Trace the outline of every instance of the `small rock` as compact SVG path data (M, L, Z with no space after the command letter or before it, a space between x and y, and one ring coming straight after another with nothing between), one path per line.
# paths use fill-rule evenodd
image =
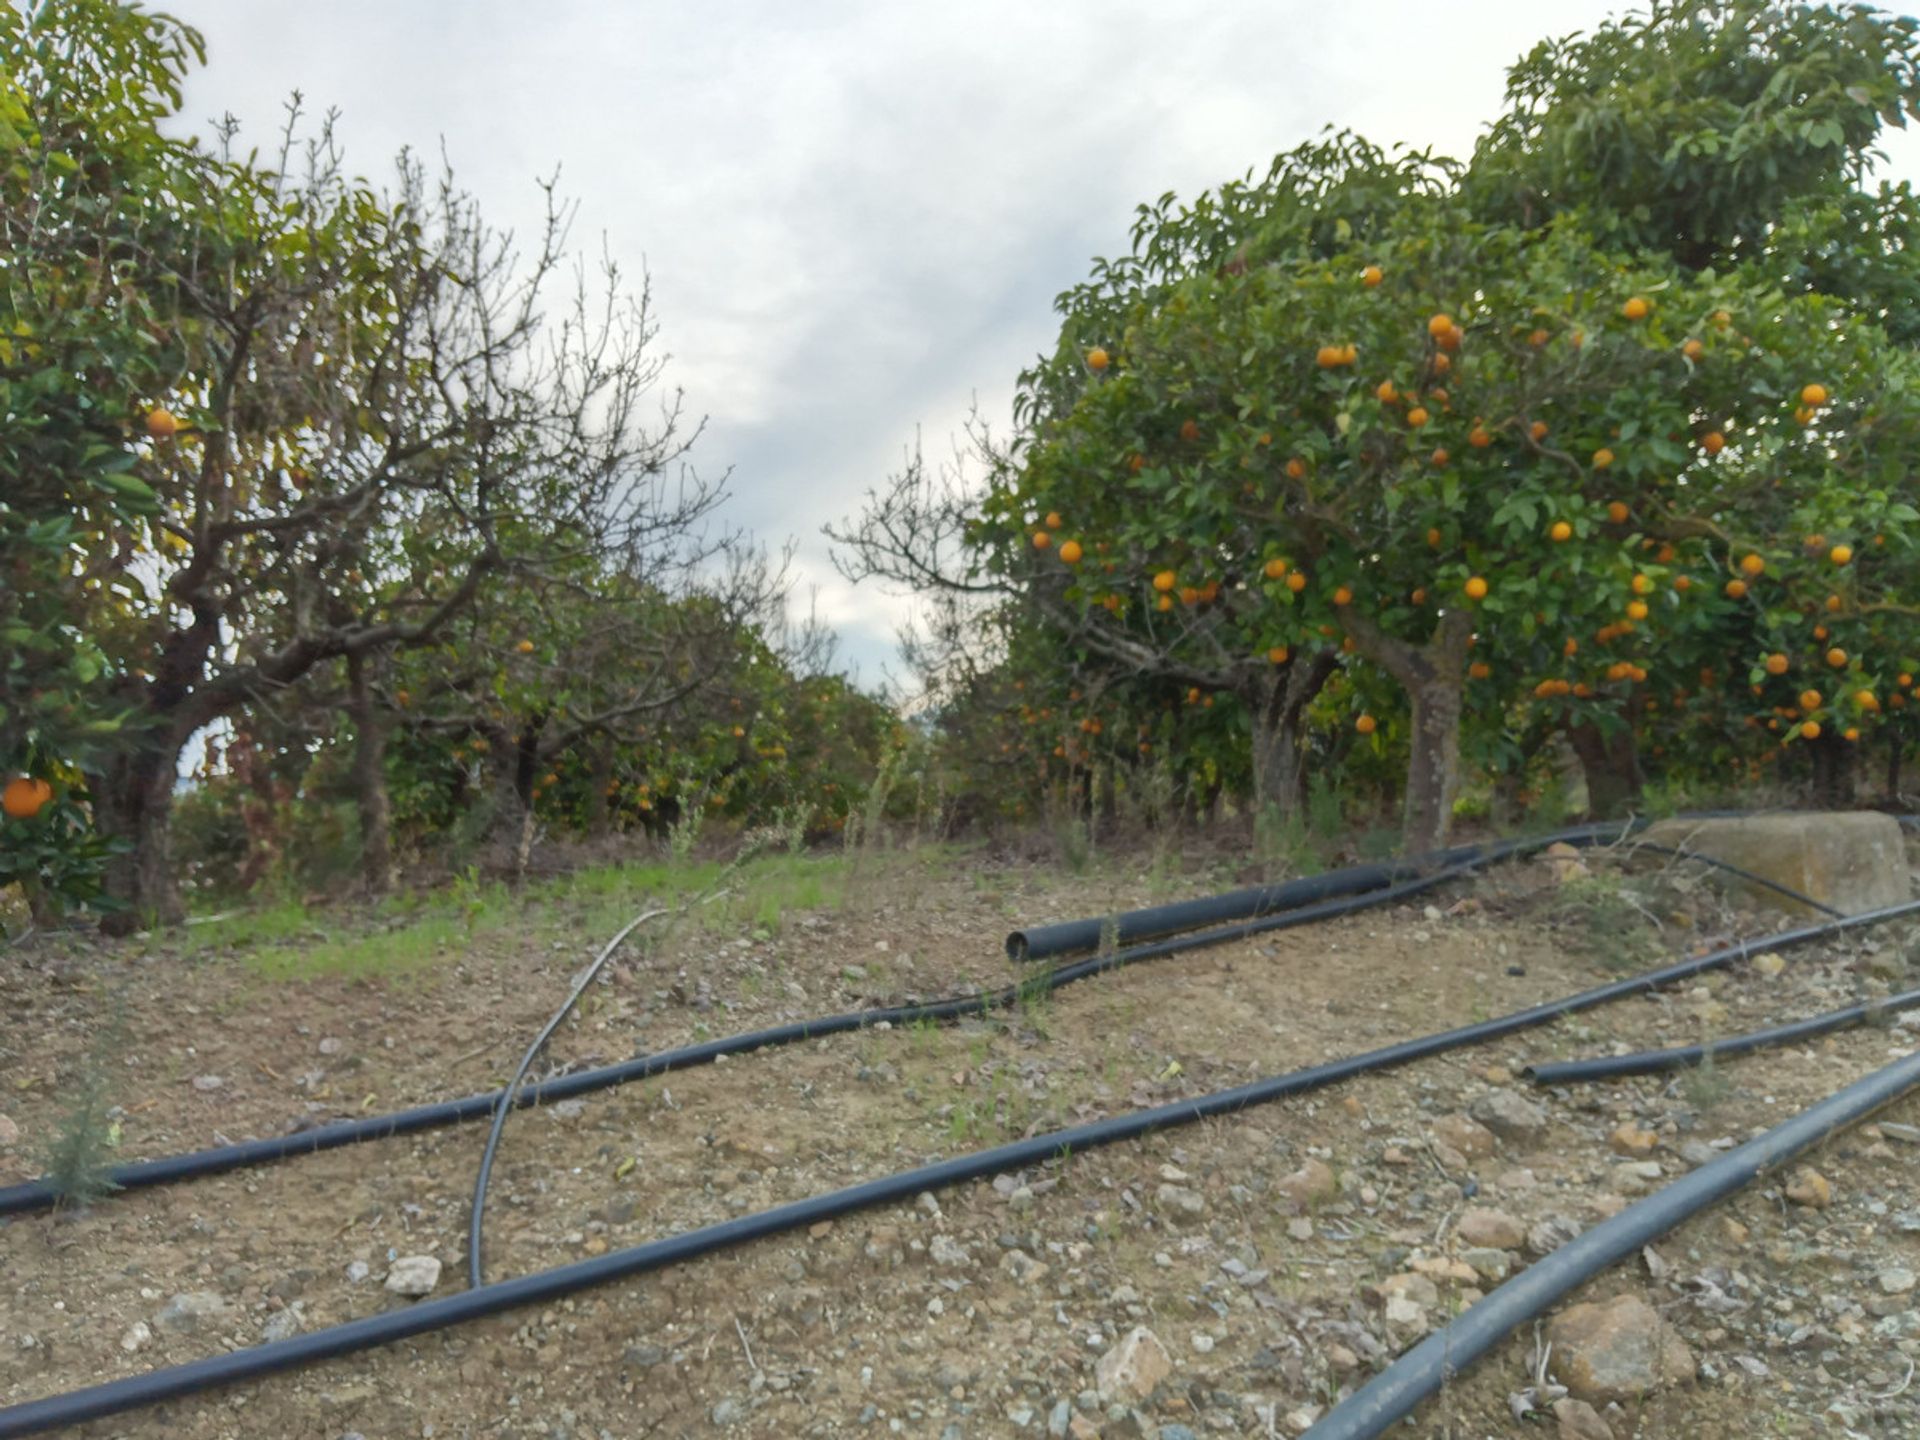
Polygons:
M1144 1401L1172 1371L1171 1359L1164 1345L1154 1333L1145 1327L1135 1327L1101 1357L1095 1369L1096 1386L1102 1401Z
M1727 1240L1736 1245L1746 1245L1751 1233L1749 1227L1731 1216L1725 1216L1720 1220L1723 1234Z
M1523 1222L1506 1212L1484 1207L1471 1207L1462 1214L1456 1226L1456 1232L1464 1243L1472 1247L1505 1251L1518 1249L1526 1242L1527 1232Z
M370 1273L370 1268L366 1261L356 1260L349 1263L344 1271L348 1283L357 1284L366 1280Z
M1785 1193L1789 1201L1809 1208L1823 1210L1832 1204L1832 1188L1830 1182L1819 1172L1810 1167L1803 1166L1796 1171L1786 1186Z
M0 1114L0 1148L9 1148L19 1143L21 1133L16 1122L4 1114Z
M1558 1425L1558 1440L1614 1440L1613 1432L1599 1412L1586 1401L1568 1396L1555 1401L1551 1408Z
M1493 1132L1466 1114L1456 1113L1443 1116L1434 1122L1432 1129L1435 1141L1470 1157L1485 1157L1493 1154L1497 1143Z
M1543 1109L1511 1090L1496 1090L1477 1098L1469 1108L1470 1117L1502 1140L1519 1145L1534 1144L1544 1137L1548 1127L1548 1117Z
M569 1098L557 1102L548 1108L553 1118L567 1120L580 1118L585 1112L585 1101L575 1098Z
M294 1308L290 1307L275 1311L260 1328L263 1342L271 1343L286 1340L299 1333L301 1329L300 1315Z
M724 1427L735 1425L747 1417L747 1405L736 1397L728 1396L723 1398L713 1406L710 1412L710 1419L715 1426Z
M225 1083L223 1078L217 1075L205 1074L193 1077L190 1083L193 1089L199 1092L208 1093L217 1091L223 1088Z
M1332 1169L1319 1159L1309 1159L1302 1167L1276 1181L1275 1190L1297 1210L1304 1210L1329 1200L1337 1194L1337 1181Z
M1156 1191L1156 1202L1163 1210L1171 1210L1190 1217L1200 1216L1205 1211L1205 1200L1201 1195L1190 1189L1170 1184L1162 1184Z
M944 1267L961 1268L973 1265L974 1259L968 1249L945 1234L936 1234L929 1245L929 1254L934 1263Z
M1298 1241L1307 1241L1313 1238L1315 1231L1313 1220L1304 1216L1299 1216L1288 1220L1287 1231L1289 1238Z
M1461 1251L1459 1257L1480 1279L1493 1283L1503 1282L1511 1272L1513 1262L1508 1248L1468 1248Z
M1751 963L1754 970L1769 978L1775 978L1782 974L1786 968L1787 962L1777 953L1768 951L1754 957Z
M1099 1440L1100 1432L1098 1425L1083 1415L1075 1413L1069 1423L1067 1433L1071 1440Z
M388 1292L409 1297L421 1297L431 1293L436 1286L442 1269L441 1261L436 1257L425 1255L402 1256L392 1262L383 1286Z
M1618 1126L1609 1136L1609 1146L1616 1154L1632 1157L1649 1155L1658 1144L1658 1136L1653 1132L1642 1127L1631 1121L1627 1121Z
M1547 1255L1581 1234L1581 1225L1564 1216L1553 1215L1547 1217L1530 1227L1527 1236L1527 1251L1536 1257Z
M1634 1295L1622 1295L1607 1303L1583 1303L1564 1310L1548 1323L1548 1338L1553 1347L1553 1372L1575 1397L1596 1404L1636 1399L1664 1386L1693 1380L1697 1367L1691 1350L1651 1305Z
M1609 1185L1616 1195L1631 1195L1643 1193L1653 1184L1663 1177L1663 1170L1657 1161L1629 1161L1613 1165L1609 1177Z
M324 1056L330 1056L340 1053L343 1047L343 1042L336 1037L324 1037L318 1041L317 1048L319 1053Z
M154 1317L153 1326L162 1329L190 1333L198 1330L203 1320L222 1320L229 1314L230 1306L223 1296L214 1292L201 1291L180 1293L173 1296Z
M123 1334L120 1340L121 1349L129 1353L136 1353L151 1343L153 1336L152 1328L144 1321L135 1321Z
M1190 1342L1193 1348L1197 1353L1206 1354L1211 1353L1216 1343L1213 1336L1204 1332L1195 1332L1190 1338Z
M1889 1295L1901 1295L1913 1291L1916 1285L1916 1277L1914 1271L1904 1266L1892 1266L1880 1271L1875 1277L1876 1283L1882 1292Z

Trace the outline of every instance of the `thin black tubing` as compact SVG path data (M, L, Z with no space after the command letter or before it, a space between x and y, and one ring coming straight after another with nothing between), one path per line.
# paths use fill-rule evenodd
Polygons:
M840 1013L739 1034L558 1077L523 1089L514 1101L516 1109L542 1104L712 1062L720 1058L885 1024L901 1025L926 1020L948 1022L1016 1005L1026 995L1048 991L1147 960L1333 918L1399 900L1468 874L1482 862L1473 862L1379 890L1208 931L1162 940L1032 973L1018 983L994 991L931 1002ZM498 1090L455 1100L435 1102L388 1114L338 1122L289 1135L247 1141L118 1166L107 1177L119 1190L166 1184L335 1148L443 1127L493 1114L506 1091ZM58 1191L42 1180L0 1188L0 1216L47 1208L58 1202Z
M1370 1440L1383 1434L1509 1334L1609 1266L1633 1254L1671 1229L1869 1114L1920 1087L1920 1051L1855 1082L1757 1138L1705 1164L1548 1254L1414 1347L1306 1431L1303 1440Z
M1844 912L1799 891L1739 866L1703 852L1636 840L1628 851L1628 855L1643 851L1670 856L1711 866L1749 883L1769 890L1818 912L1834 917L1840 917Z
M1397 1066L1547 1023L1558 1017L1683 980L1744 958L1758 948L1779 949L1920 912L1920 902L1910 902L1737 944L1488 1021L1437 1033L1229 1089L1099 1120L927 1165L601 1256L235 1352L229 1352L0 1410L0 1440L4 1440L154 1404L534 1304L875 1206L903 1202L920 1193L1029 1166L1313 1090L1366 1073ZM1920 1076L1920 1055L1906 1063ZM1751 1145L1722 1158L1749 1153Z
M1818 1036L1874 1022L1884 1017L1920 1007L1920 988L1746 1034L1695 1045L1615 1056L1605 1056L1562 1062L1545 1062L1527 1067L1520 1073L1542 1086L1563 1085L1676 1070Z
M507 1086L500 1093L478 1169L470 1207L468 1256L470 1286L477 1288L483 1284L483 1232L485 1201L491 1172L508 1114L514 1107L519 1089L536 1059L621 944L643 924L668 912L658 908L642 912L626 925L600 951L526 1051Z

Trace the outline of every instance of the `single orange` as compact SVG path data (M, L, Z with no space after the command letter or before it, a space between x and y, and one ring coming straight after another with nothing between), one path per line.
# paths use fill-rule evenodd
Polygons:
M9 780L0 792L0 810L9 818L17 820L30 820L36 817L51 799L52 791L50 784L44 778L21 776Z
M532 654L536 647L533 642L529 639L521 639L515 647L519 654Z
M1201 432L1198 422L1190 418L1182 423L1179 433L1182 440L1189 442L1198 440Z
M1085 359L1088 368L1097 372L1106 370L1110 362L1110 357L1108 353L1103 347L1095 346L1087 352Z
M1845 544L1840 544L1833 546L1829 553L1829 560L1837 566L1843 566L1849 563L1853 557L1853 548Z
M1336 588L1332 597L1333 604L1338 607L1350 605L1353 598L1353 593L1349 587L1343 585Z
M1289 646L1279 645L1268 648L1267 655L1269 662L1276 665L1283 664L1288 660L1290 653Z
M1628 299L1622 306L1622 313L1627 320L1638 321L1643 319L1650 313L1651 305L1644 297L1635 296Z
M1438 313L1430 317L1427 327L1429 335L1437 339L1453 329L1453 319L1445 313Z
M178 419L166 408L156 407L147 413L145 420L145 427L149 436L157 440L169 438L180 429Z
M1715 456L1723 450L1726 443L1724 434L1718 430L1708 432L1703 436L1701 441L1702 447L1709 456Z
M1355 730L1362 735L1370 735L1374 733L1377 727L1377 723L1372 715L1362 714L1355 720Z
M1629 519L1630 513L1629 507L1622 501L1614 501L1609 503L1607 510L1609 520L1615 524L1624 524Z
M1044 551L1052 545L1052 538L1048 531L1041 529L1034 532L1032 536L1032 544L1035 549Z
M1155 590L1164 594L1173 590L1177 583L1177 574L1172 570L1164 570L1154 575L1152 583Z
M1615 457L1610 448L1602 447L1594 452L1592 459L1592 464L1595 469L1604 469L1610 467L1614 462Z
M1789 667L1789 659L1785 654L1776 652L1767 657L1763 666L1769 675L1779 676L1786 674Z
M1058 552L1061 560L1066 564L1070 566L1078 564L1082 558L1083 551L1079 542L1075 540L1068 540L1062 544Z
M1829 393L1824 385L1817 383L1810 383L1805 385L1800 393L1800 398L1803 405L1813 409L1828 403Z
M1740 569L1748 577L1758 577L1766 571L1766 563L1763 557L1756 553L1749 553L1740 560Z
M1737 600L1745 597L1748 592L1748 585L1740 579L1731 579L1724 585L1724 593L1728 598Z
M1288 563L1284 558L1274 557L1265 562L1264 573L1269 580L1281 580L1288 571Z
M1550 537L1556 543L1568 541L1572 537L1573 529L1570 523L1563 520L1554 522L1549 531Z
M1817 721L1808 720L1801 725L1799 732L1804 739L1811 740L1818 739L1822 732L1822 728Z
M1848 662L1848 656L1844 649L1837 647L1832 647L1825 654L1826 663L1831 667L1837 669L1844 668Z
M1380 265L1370 264L1363 268L1361 275L1361 283L1368 288L1373 288L1382 283L1383 273Z
M1543 421L1536 420L1529 426L1529 432L1533 440L1537 442L1544 440L1549 433L1549 426Z
M1477 600L1483 599L1488 593L1488 583L1483 577L1475 576L1468 579L1464 587L1465 593L1470 599Z
M1429 413L1424 407L1416 406L1408 411L1406 418L1407 423L1414 428L1424 427L1429 421Z
M1304 589L1308 583L1307 578L1302 572L1295 570L1287 576L1286 583L1293 592L1298 593Z

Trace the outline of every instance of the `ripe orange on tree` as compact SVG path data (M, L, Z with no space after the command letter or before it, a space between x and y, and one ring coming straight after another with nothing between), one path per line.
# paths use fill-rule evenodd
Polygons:
M1837 544L1829 552L1829 560L1837 566L1843 566L1849 563L1853 557L1853 551L1851 547L1845 544Z
M1785 654L1776 652L1767 656L1763 666L1769 675L1780 676L1786 674L1789 668L1789 660Z
M1493 438L1483 425L1476 423L1468 434L1468 443L1475 448L1486 448L1490 446Z
M1416 406L1408 411L1406 418L1407 423L1414 428L1424 427L1429 421L1429 413L1424 407Z
M1595 469L1604 469L1610 467L1614 462L1615 457L1610 448L1602 447L1595 451L1592 457L1592 464Z
M1816 382L1805 385L1800 392L1800 398L1803 405L1813 409L1828 403L1829 394L1825 386Z
M1758 577L1766 571L1766 563L1763 557L1756 553L1750 553L1742 557L1740 564L1741 571L1748 577Z
M9 780L0 793L0 810L9 818L17 820L30 820L36 817L52 798L51 785L44 778L20 776Z
M1369 264L1362 269L1361 276L1361 283L1368 288L1376 287L1383 281L1383 273L1381 267L1376 264Z
M1689 360L1697 363L1704 357L1704 344L1696 338L1688 338L1681 347L1684 356Z
M1079 542L1075 540L1068 540L1062 544L1059 550L1059 558L1066 564L1070 566L1078 564L1082 558L1082 548Z
M1269 648L1267 655L1269 662L1276 665L1285 663L1289 657L1290 652L1288 647L1284 645L1278 645Z
M1296 570L1287 575L1286 582L1289 588L1296 593L1303 591L1308 582L1306 576L1301 572Z
M1475 600L1483 599L1488 593L1488 583L1483 577L1473 576L1466 581L1464 589L1468 598Z
M1287 574L1288 564L1284 558L1274 557L1265 562L1264 573L1269 580L1280 580Z
M1826 652L1825 659L1829 666L1836 669L1844 668L1848 662L1848 656L1846 651L1839 647L1833 647Z
M1200 428L1196 420L1190 418L1182 422L1179 433L1182 440L1189 442L1197 441L1200 436Z
M1336 588L1332 597L1333 604L1338 607L1349 605L1354 597L1349 587L1343 585Z
M1630 517L1630 509L1625 503L1617 500L1609 503L1607 511L1610 522L1616 524L1625 524Z
M1724 434L1718 430L1708 432L1703 436L1701 441L1702 447L1709 456L1715 456L1723 450L1726 443Z
M1723 588L1723 592L1728 598L1737 600L1745 597L1748 592L1748 585L1742 580L1736 578L1728 580Z
M1430 317L1427 327L1429 335L1436 339L1452 331L1454 323L1450 315L1443 313L1437 313Z
M1538 442L1545 439L1550 432L1550 428L1544 421L1536 420L1529 426L1529 433L1534 441Z
M1563 520L1554 522L1549 531L1550 537L1554 542L1559 543L1567 541L1571 539L1573 532L1572 525L1568 522Z
M150 437L156 439L165 439L174 435L180 427L177 418L169 411L162 407L156 407L147 413L145 420L145 428Z
M1822 732L1822 728L1817 721L1808 720L1801 725L1799 732L1804 739L1811 740L1817 739Z
M1798 698L1801 708L1806 712L1810 713L1818 709L1823 702L1823 697L1819 691L1813 689L1809 689L1801 692Z
M1041 529L1034 532L1032 538L1032 544L1035 549L1044 551L1052 545L1052 538L1048 531Z
M529 639L522 639L517 643L516 648L517 652L523 654L531 654L535 649L534 643Z
M1042 523L1043 527L1050 531L1056 531L1061 528L1064 522L1058 512L1049 512L1045 517Z
M1306 463L1300 457L1292 457L1286 462L1285 473L1289 478L1297 480L1304 478L1307 473Z
M1643 319L1650 313L1651 305L1647 300L1639 296L1635 296L1630 298L1622 305L1622 315L1630 321L1638 321Z
M1355 721L1355 730L1362 735L1370 735L1374 733L1377 727L1377 722L1371 715L1362 713Z
M1109 353L1102 347L1095 346L1086 353L1086 362L1089 368L1097 372L1108 368L1110 361Z

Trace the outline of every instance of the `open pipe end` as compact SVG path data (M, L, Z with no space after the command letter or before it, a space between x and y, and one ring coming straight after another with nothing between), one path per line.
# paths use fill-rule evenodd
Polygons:
M1023 931L1015 931L1008 934L1005 941L1005 951L1010 962L1019 963L1029 959L1029 948L1027 934Z

